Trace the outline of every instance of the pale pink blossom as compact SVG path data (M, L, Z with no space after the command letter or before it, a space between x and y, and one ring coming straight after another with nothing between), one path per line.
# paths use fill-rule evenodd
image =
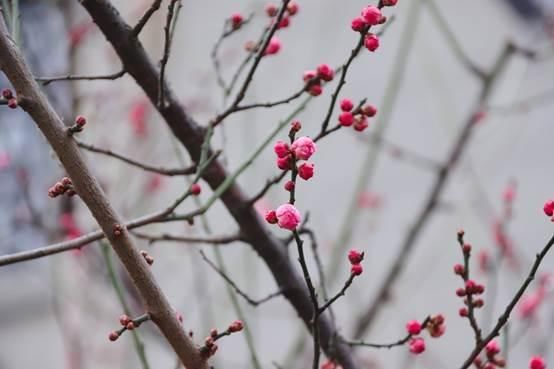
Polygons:
M291 146L291 149L297 159L302 160L307 160L315 153L316 149L316 145L312 139L308 137L304 136L300 137L293 142Z
M284 229L293 230L300 224L301 220L301 216L299 211L292 205L287 203L280 206L276 209L276 215L278 222L279 227Z

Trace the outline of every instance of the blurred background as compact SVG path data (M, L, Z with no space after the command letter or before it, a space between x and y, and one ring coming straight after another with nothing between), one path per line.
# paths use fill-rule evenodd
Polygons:
M491 288L477 317L487 331L523 281L532 262L551 235L553 225L540 209L545 200L554 197L551 155L554 105L554 1L522 0L456 1L402 0L384 13L394 19L382 37L377 53L364 52L354 61L341 96L357 101L366 98L380 110L363 134L345 128L319 142L314 160L317 175L297 188L298 208L309 215L309 227L315 232L331 293L339 290L350 272L345 253L352 247L365 251L364 273L334 306L340 333L349 338L355 335L359 317L369 308L410 227L414 224L436 178L436 165L445 162L465 122L479 112L473 133L433 213L416 243L377 321L361 337L370 342L393 342L405 334L405 322L438 313L446 315L447 333L440 339L427 340L427 351L414 359L405 346L390 350L357 349L362 368L441 368L461 365L473 346L473 334L466 320L457 316L461 302L454 292L460 284L451 267L462 260L455 234L462 227L474 249L474 277ZM80 250L0 268L0 368L141 368L130 334L111 344L106 336L117 327L122 308L109 275L101 245L95 243ZM311 361L310 337L289 303L280 297L256 308L230 295L226 283L203 262L197 250L202 247L211 259L223 261L232 279L255 299L277 290L272 275L249 246L239 243L217 247L221 254L215 255L212 246L137 240L155 259L153 271L175 308L183 315L184 325L200 342L213 326L222 330L243 314L252 335L251 342L261 367L306 368ZM94 220L80 202L47 198L47 191L64 173L39 132L22 110L0 109L0 252L6 254L36 248L97 229ZM53 104L69 125L77 114L85 115L89 122L81 140L153 165L182 168L191 161L132 79L128 75L114 81L55 82L44 88ZM254 14L253 21L223 43L219 52L224 77L229 80L245 55L244 43L258 38L267 20L264 1L183 0L167 74L171 86L196 120L203 124L224 108L210 54L227 18L233 13ZM367 3L363 1L299 1L300 12L291 19L291 25L279 33L283 48L276 56L264 58L245 101L272 101L288 96L299 88L303 72L325 62L336 67L345 61L358 39L349 23ZM21 0L21 44L36 76L46 77L70 74L103 75L122 70L115 52L77 2ZM165 207L184 190L188 182L181 177L162 177L95 153L87 153L88 160L117 210L128 220ZM554 315L548 273L554 271L553 256L549 255L541 268L541 280L532 284L525 301L541 296L535 309L520 303L507 332L508 367L525 367L531 354L543 353L548 363L553 361ZM225 150L222 158L230 171L236 169L298 103L233 114L216 134L212 146ZM217 203L197 225L171 223L145 227L144 232L202 236L232 235L238 228L223 206ZM479 98L483 82L465 66L463 55L481 70L490 71L508 41L540 53L535 60L514 54L496 80L485 101ZM247 194L256 194L278 172L270 145L237 180ZM216 367L254 368L246 335L238 334L222 340L214 361ZM138 330L151 368L175 368L176 358L156 329L147 323ZM153 62L161 59L167 6L166 0L140 36ZM333 83L298 116L304 135L315 136L328 109ZM129 23L134 25L152 1L112 1ZM143 313L136 293L114 257L114 269L134 316ZM286 194L278 184L257 205L261 212L286 202ZM211 195L203 183L202 201ZM183 209L195 208L191 200ZM288 234L272 228L280 237ZM0 88L8 86L1 76Z

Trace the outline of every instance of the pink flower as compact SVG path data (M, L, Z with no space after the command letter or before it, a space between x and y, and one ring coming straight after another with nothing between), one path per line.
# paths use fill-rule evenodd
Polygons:
M415 320L411 320L406 324L406 328L407 332L411 335L416 335L420 333L422 329L421 323L419 321Z
M379 24L381 20L382 16L381 11L375 6L369 5L371 6L368 6L363 9L361 14L364 20L371 26Z
M310 87L308 91L308 92L310 95L315 97L321 95L323 91L322 87L318 84L315 84L311 86Z
M327 64L322 64L317 67L317 74L322 80L327 81L332 81L334 77L334 70Z
M317 76L317 72L312 70L307 70L309 71L305 71L303 75L303 80L306 82L308 82Z
M364 254L361 252L355 249L351 249L348 254L348 258L351 264L353 265L360 264L363 259Z
M304 136L297 138L291 145L291 151L295 154L296 159L301 160L307 160L314 154L316 150L316 146L314 142L311 138Z
M363 270L363 268L361 264L355 264L351 266L351 274L354 276L358 276L362 274Z
M286 182L284 186L284 189L289 192L293 191L295 187L295 183L294 182L289 180L289 181Z
M352 20L351 25L352 30L356 31L357 32L362 32L367 25L367 24L364 18L360 17L357 17Z
M352 100L346 98L341 100L340 105L341 110L345 112L350 112L353 108L354 105L353 104Z
M380 45L379 38L374 34L369 33L371 34L366 35L365 39L364 40L364 45L368 50L372 52L376 51L379 47Z
M276 209L276 215L278 222L279 227L284 229L293 230L300 224L301 220L301 216L298 210L292 205L287 203L280 206Z
M360 115L356 115L354 119L354 125L353 127L355 131L361 132L365 130L369 125L366 116Z
M520 317L525 319L535 316L538 309L543 301L544 297L544 289L539 287L539 290L535 292L525 295L521 300L519 305L519 309L518 314L519 312Z
M409 344L409 351L414 354L419 354L425 351L425 342L422 338L418 337L413 339L412 339Z
M290 18L286 16L282 18L278 25L278 29L285 28L287 28L290 24Z
M543 209L545 214L550 217L554 215L554 201L552 200L548 200L544 205Z
M289 156L285 156L287 157L279 158L277 160L277 165L279 169L283 170L287 170L291 169L291 157Z
M190 190L191 194L195 196L199 195L201 192L201 186L197 183L195 183L191 185Z
M279 158L283 158L289 155L289 148L288 144L282 141L277 141L274 146L274 151Z
M240 13L233 13L230 18L231 24L233 29L239 29L242 24L244 20L243 17Z
M287 5L287 9L288 13L292 16L298 13L299 9L299 6L297 2L293 1L292 1Z
M277 15L278 13L278 8L276 5L269 3L271 4L267 4L265 8L266 13L269 17L273 17Z
M377 108L374 106L370 104L369 104L362 106L362 113L368 117L374 117L377 113Z
M396 5L398 0L382 0L382 5L385 6L394 6Z
M496 341L494 339L487 344L485 348L487 353L487 355L493 356L499 353L500 353L500 347Z
M232 333L241 331L243 328L243 322L240 320L236 320L228 327L228 331Z
M314 173L314 164L310 163L302 163L298 168L298 174L302 179L307 180L308 180L313 177Z
M279 52L281 48L282 44L280 40L277 36L273 36L268 44L266 49L264 53L264 55L273 55Z
M268 211L265 215L265 219L268 223L272 224L276 224L278 221L276 214L276 212L272 210L273 211Z
M529 368L532 369L544 369L546 368L546 364L544 359L540 356L532 356L529 363Z
M348 111L343 111L339 116L339 122L342 126L346 127L351 126L354 122L354 117L352 113Z

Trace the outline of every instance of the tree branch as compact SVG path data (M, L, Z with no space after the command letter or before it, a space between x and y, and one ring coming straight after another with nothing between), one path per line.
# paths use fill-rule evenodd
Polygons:
M169 302L157 284L148 266L134 245L128 233L122 226L122 221L109 203L98 182L91 174L76 144L68 134L62 121L48 102L33 77L18 49L8 35L4 22L0 19L0 66L16 90L20 105L33 119L50 144L68 173L79 196L87 206L111 244L130 276L138 290L154 323L157 325L185 366L191 369L204 369L208 366L190 339L185 333L177 320Z
M230 185L221 195L221 200L239 225L241 232L266 263L287 300L291 303L308 328L314 311L303 282L290 261L282 241L268 232L264 223L236 183L232 180ZM123 20L108 0L79 0L114 47L127 71L137 82L155 105L158 95L159 74L138 39L132 37L132 30ZM171 89L165 88L166 105L158 110L175 136L186 148L195 162L199 159L203 138L203 131L185 111L179 103ZM320 329L321 345L328 355L332 355L346 369L353 369L357 367L349 347L339 342L331 344L338 333L326 314L318 320ZM217 189L220 185L228 180L228 174L219 162L215 161L204 173L203 178L212 189Z

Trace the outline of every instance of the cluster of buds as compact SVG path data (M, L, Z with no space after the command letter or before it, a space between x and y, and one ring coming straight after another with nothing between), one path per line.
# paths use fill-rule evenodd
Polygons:
M201 354L207 359L215 354L218 348L217 344L215 342L225 336L229 336L233 333L239 332L243 330L243 322L240 320L236 320L230 324L226 331L219 333L217 329L211 329L209 336L205 338L204 345L200 350Z
M377 113L377 109L372 105L368 104L364 105L360 108L354 110L354 105L351 99L346 98L340 101L340 105L341 113L338 118L340 126L347 127L353 126L356 131L361 132L365 130L368 126L368 118L374 117Z
M484 360L480 357L475 358L473 363L477 369L489 369L504 368L506 365L506 361L499 355L501 350L499 345L495 340L491 340L485 347L485 353L486 359Z
M320 64L316 70L311 70L305 71L303 75L303 79L306 84L305 89L310 95L314 96L318 96L322 94L323 90L322 84L325 82L329 82L333 80L335 75L335 70L327 64Z
M76 116L74 124L68 129L69 134L77 133L82 131L87 122L87 118L82 115Z
M140 253L145 260L148 265L152 265L154 262L154 258L145 250L141 250Z
M133 330L139 326L146 321L150 320L149 314L145 314L133 320L128 315L124 314L119 317L119 322L121 326L120 330L113 331L109 333L108 337L111 342L115 341L127 330Z
M278 25L278 29L285 28L290 25L290 17L296 15L299 11L299 4L295 1L290 1L287 5L286 12L280 21ZM265 8L265 11L268 17L273 18L277 16L279 12L279 8L273 3L268 3Z
M354 18L351 23L351 28L356 32L362 33L364 35L364 45L371 53L378 49L380 44L378 36L372 33L368 32L369 27L385 23L387 19L382 13L379 7L370 5L363 8L360 16ZM396 5L396 1L392 0L387 1L382 1L382 6L392 6Z
M474 308L480 308L484 306L484 299L476 297L483 294L485 290L485 286L477 283L473 280L469 278L469 272L467 269L468 266L472 248L470 244L464 242L464 231L460 230L457 235L458 241L464 257L464 265L460 264L455 264L453 268L454 273L462 278L464 286L456 290L456 295L459 297L464 299L465 306L459 309L459 315L462 317L468 317L469 319L473 319L471 315Z
M426 348L425 340L420 335L424 328L426 329L432 338L437 338L442 336L446 329L444 316L441 313L427 319L422 323L417 320L411 320L406 324L406 328L409 338L409 351L414 354L420 354L424 352Z
M300 213L297 208L293 204L286 203L273 210L269 211L265 214L265 218L268 223L273 224L278 224L279 228L286 229L292 231L296 229L301 222L301 217Z
M73 186L71 179L67 177L63 177L62 179L51 187L49 188L48 192L48 196L52 198L65 194L70 197L74 196L76 193Z
M308 160L316 150L316 146L312 139L308 137L298 137L290 146L286 143L282 141L277 141L274 146L274 151L277 156L277 165L280 170L291 170L298 160ZM308 180L314 176L314 164L306 162L297 166L298 175L304 180Z
M2 98L6 101L7 101L6 105L10 108L13 109L17 108L18 104L17 100L10 89L3 89L2 92Z
M361 263L363 260L364 256L364 252L361 252L355 249L353 249L349 251L348 255L348 259L351 265L351 275L354 276L358 276L362 274L363 270Z

